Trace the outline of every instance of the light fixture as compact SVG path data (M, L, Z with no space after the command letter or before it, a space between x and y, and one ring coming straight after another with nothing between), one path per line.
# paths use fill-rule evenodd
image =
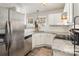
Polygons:
M48 0L42 0L42 3L45 4L46 4Z
M67 12L65 12L61 14L61 20L67 20Z
M42 4L45 6L46 6L47 0L42 0Z

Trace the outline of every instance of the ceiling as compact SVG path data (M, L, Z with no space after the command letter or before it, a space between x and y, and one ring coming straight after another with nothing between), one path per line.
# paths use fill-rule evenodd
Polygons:
M63 3L45 3L47 4L39 3L0 3L0 7L10 7L8 8L16 7L25 8L27 13L35 13L38 9L39 11L40 12L47 11L59 9L65 8L64 7L65 4Z

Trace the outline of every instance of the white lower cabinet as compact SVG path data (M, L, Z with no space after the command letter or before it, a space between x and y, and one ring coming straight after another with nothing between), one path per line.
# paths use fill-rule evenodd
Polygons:
M45 32L47 33L43 32L37 32L38 33L34 33L32 36L32 49L36 47L44 46L48 46L52 47L54 38L55 36L55 34L49 33Z

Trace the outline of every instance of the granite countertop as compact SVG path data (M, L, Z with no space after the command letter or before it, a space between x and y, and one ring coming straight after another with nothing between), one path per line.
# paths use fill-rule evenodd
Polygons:
M71 25L49 25L50 27L55 26L63 26L61 27L66 26L73 26Z
M55 34L57 33L53 33L48 31L39 31L37 32L32 32L35 33L47 33L51 34Z

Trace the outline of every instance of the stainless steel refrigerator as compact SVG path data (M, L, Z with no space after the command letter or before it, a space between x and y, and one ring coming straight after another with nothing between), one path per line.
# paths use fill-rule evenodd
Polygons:
M5 8L5 9L2 8L0 10L2 14L1 15L2 15L0 18L0 34L6 34L4 35L5 36L0 39L1 43L0 43L0 55L11 55L11 56L13 55L14 56L24 55L24 14L19 13L9 8ZM2 10L5 10L5 14L4 11L2 12ZM5 18L4 20L3 18ZM4 43L2 43L3 41ZM6 15L5 15L6 14ZM2 16L3 16L3 17ZM6 16L6 17L5 17Z

